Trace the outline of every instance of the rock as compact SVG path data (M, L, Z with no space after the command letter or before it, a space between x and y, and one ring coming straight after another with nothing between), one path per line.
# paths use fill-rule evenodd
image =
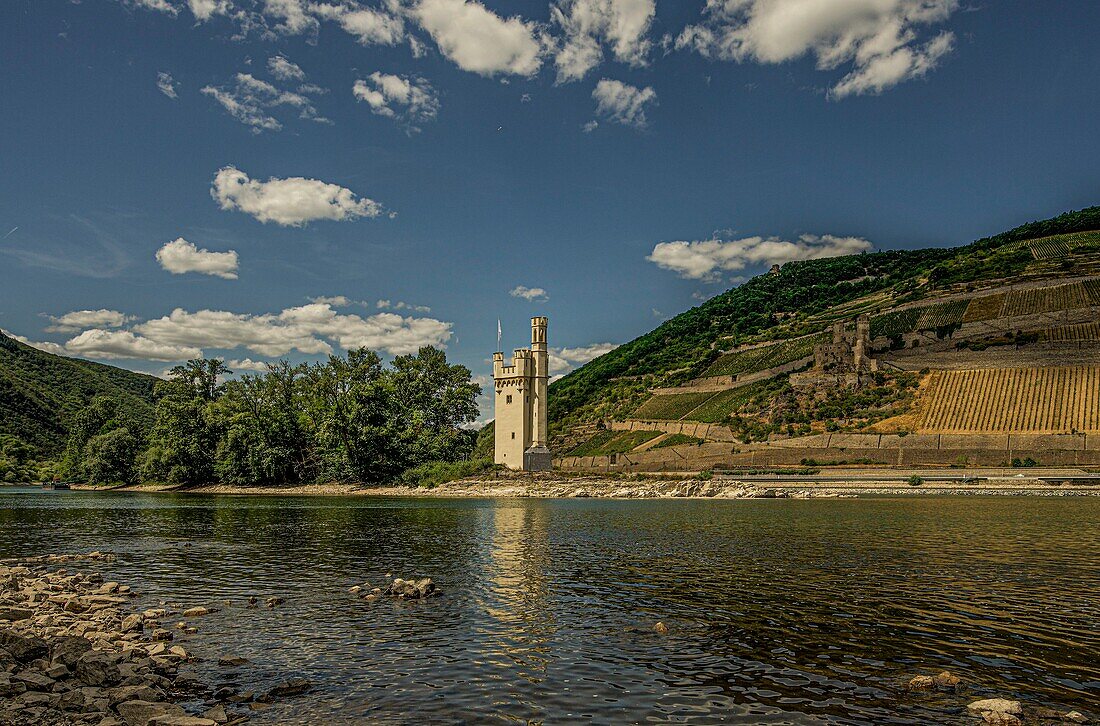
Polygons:
M174 637L173 633L169 630L157 628L153 630L152 638L154 641L165 642L172 641Z
M32 617L34 611L24 608L5 606L0 606L0 620L18 621Z
M415 583L415 587L420 597L428 597L436 593L436 587L431 578L421 578Z
M662 635L668 634L669 629L663 622L659 622L655 624L654 629L655 632Z
M55 680L35 671L27 670L13 676L12 680L24 683L28 690L46 691L51 689Z
M84 711L87 701L83 693L80 689L74 689L63 693L62 692L58 705L62 710L71 711Z
M256 596L249 596L247 603L247 608L253 608L257 607L258 599Z
M62 679L70 674L69 668L62 664L58 663L43 670L44 675L55 680Z
M181 716L175 715L166 715L153 718L148 722L149 726L217 726L217 722L208 718L185 715Z
M365 596L363 600L367 602L373 602L378 600L379 596L372 593Z
M87 685L94 686L110 686L118 683L122 677L120 670L116 664L112 663L108 657L101 653L95 651L91 651L84 654L75 664L73 670L77 679Z
M1077 711L1069 711L1062 715L1063 720L1074 723L1081 724L1085 724L1089 723L1089 719L1083 714Z
M180 614L184 617L197 617L206 615L211 612L208 608L200 606L186 609Z
M967 708L972 712L992 712L1016 715L1022 713L1022 707L1019 701L1010 700L999 698L993 698L976 701L968 704Z
M300 678L292 678L271 688L265 695L270 698L276 698L294 696L308 692L313 686L312 682L306 679Z
M907 684L907 690L912 691L927 691L932 690L935 686L935 679L931 676L923 675L919 675L910 679Z
M127 633L132 631L139 632L143 630L143 616L140 614L132 614L122 619L121 630L122 633Z
M219 657L218 664L222 666L227 666L236 667L248 663L248 659L237 656L229 656L220 658Z
M276 606L284 603L285 599L281 597L270 597L265 599L265 603L269 608L273 608Z
M218 724L224 724L229 720L225 710L221 704L218 704L203 713L203 716Z
M121 703L117 707L117 711L128 726L146 726L155 718L168 715L181 716L186 714L180 706L165 702L153 702L138 700L133 700Z
M165 696L162 692L142 682L141 684L122 686L110 689L107 692L110 704L113 706L117 704L136 700L148 702L159 702Z
M1023 723L1015 715L1008 713L996 711L983 711L982 716L983 722L992 726L1015 726Z
M49 647L44 639L33 637L25 637L3 629L0 633L0 646L13 656L17 661L25 663L39 658L46 657L49 653Z
M54 662L64 665L71 670L82 655L92 649L92 643L86 638L74 636L65 636L55 640L52 647L52 658Z
M353 594L357 594L363 590L362 586L357 585L356 586L352 586L348 591Z
M958 690L962 682L960 678L947 671L943 671L932 678L936 689L947 691L954 691Z

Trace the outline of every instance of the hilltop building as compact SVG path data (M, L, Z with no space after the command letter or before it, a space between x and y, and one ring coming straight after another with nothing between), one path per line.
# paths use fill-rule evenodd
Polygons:
M552 457L547 445L547 400L548 380L547 317L533 317L531 321L531 349L516 349L510 365L505 365L503 352L493 353L493 372L495 395L495 462L513 469L531 471L549 471L552 467Z
M831 342L821 343L814 346L814 367L808 371L791 375L790 382L796 389L820 389L828 387L857 387L868 381L868 375L878 370L878 362L871 355L870 317L866 314L856 317L854 332L842 320L833 324Z

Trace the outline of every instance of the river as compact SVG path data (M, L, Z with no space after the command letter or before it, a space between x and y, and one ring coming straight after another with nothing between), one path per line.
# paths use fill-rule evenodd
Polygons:
M241 497L0 489L0 557L105 550L120 555L113 565L73 565L99 571L143 593L135 607L207 605L222 610L193 621L200 631L182 642L203 659L192 668L207 681L260 688L292 675L316 682L315 691L254 714L253 723L600 723L883 724L974 723L964 712L967 701L998 695L1040 705L1100 711L1100 498L960 497L702 501ZM384 585L386 574L433 577L445 596L417 602L364 602L347 591L354 584ZM967 694L907 694L903 685L911 675L947 669L964 678ZM245 609L249 595L285 597L276 609ZM251 660L244 668L220 668L215 659L231 654ZM653 632L658 620L669 626L668 634Z

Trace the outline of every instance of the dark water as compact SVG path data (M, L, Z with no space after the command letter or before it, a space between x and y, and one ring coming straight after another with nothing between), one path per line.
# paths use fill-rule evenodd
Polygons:
M184 644L206 660L193 666L207 680L261 687L290 674L317 681L318 691L255 715L259 723L859 723L968 723L962 710L971 699L997 695L1100 713L1100 498L928 498L794 501L417 500L370 498L252 498L0 491L0 557L100 549L120 553L120 560L101 571L142 591L141 604L217 605L225 609L195 621L201 630ZM346 592L355 583L382 584L387 571L399 576L430 575L447 595L419 603L365 603ZM906 677L947 668L972 684L966 696L904 694ZM243 609L248 595L286 597L286 604L272 611ZM217 667L218 655L243 655L253 663L237 670ZM668 636L651 631L657 620L670 626Z

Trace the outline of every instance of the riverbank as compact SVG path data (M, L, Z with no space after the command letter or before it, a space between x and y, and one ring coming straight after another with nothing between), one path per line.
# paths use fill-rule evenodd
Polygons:
M215 484L185 487L150 484L105 489L76 485L73 490L81 490L247 496L371 496L476 498L495 497L518 498L700 499L813 498L843 498L861 496L1100 496L1100 486L1055 484L1032 478L1009 476L985 478L978 483L923 481L917 486L900 485L886 478L877 482L863 470L846 479L815 480L813 476L768 480L758 476L745 481L733 477L691 478L653 475L637 476L600 476L547 473L498 472L488 476L461 479L430 487L390 486L366 486L343 483L249 487Z
M189 622L212 611L202 606L178 611L163 607L130 610L140 597L130 586L106 580L102 574L68 569L114 563L114 554L95 552L84 555L45 555L0 562L0 722L11 724L65 725L91 723L107 726L156 724L160 726L216 726L246 722L253 703L262 708L278 699L308 691L312 684L293 678L261 695L242 696L235 688L213 688L198 679L184 667L196 657L180 642L198 629ZM234 657L219 661L230 667L245 662ZM180 620L172 631L161 621Z

